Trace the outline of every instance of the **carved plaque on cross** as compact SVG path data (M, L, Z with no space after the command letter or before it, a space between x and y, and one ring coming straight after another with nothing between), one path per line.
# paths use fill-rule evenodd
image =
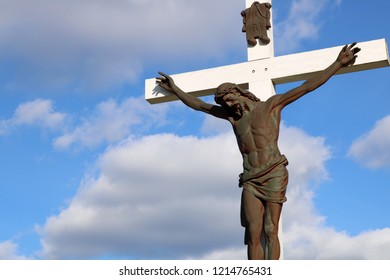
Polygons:
M255 46L257 43L257 39L259 39L261 43L265 44L269 44L271 40L266 32L271 28L271 15L270 10L272 6L270 3L260 3L256 1L248 8L242 11L241 14L243 18L243 26L242 31L246 33L246 37L248 45Z

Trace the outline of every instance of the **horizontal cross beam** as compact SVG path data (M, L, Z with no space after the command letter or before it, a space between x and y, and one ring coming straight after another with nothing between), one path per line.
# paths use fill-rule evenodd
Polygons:
M343 46L336 47L301 53L258 60L225 66L173 75L172 76L178 86L184 91L199 97L213 94L218 85L225 82L233 82L247 89L250 82L268 81L272 81L274 85L298 81L305 80L314 74L328 67L335 59ZM362 49L359 53L355 64L349 67L340 69L337 74L347 73L389 66L390 64L387 47L385 39L376 40L359 43L356 45ZM155 78L145 80L145 96L147 101L152 104L166 102L176 100L177 98L156 85Z

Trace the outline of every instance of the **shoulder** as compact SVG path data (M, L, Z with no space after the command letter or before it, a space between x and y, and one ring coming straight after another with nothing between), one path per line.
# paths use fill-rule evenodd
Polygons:
M275 94L266 100L267 108L270 110L280 109L280 111L283 107L283 104L284 94Z
M271 110L280 103L280 98L279 94L277 94L270 97L265 101L261 101L257 102L255 109L256 110L268 111Z

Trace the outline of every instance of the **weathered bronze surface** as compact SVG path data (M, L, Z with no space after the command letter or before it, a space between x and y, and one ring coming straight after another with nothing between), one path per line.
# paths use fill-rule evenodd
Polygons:
M270 10L272 6L270 3L265 3L261 4L258 2L254 2L251 7L246 9L241 12L243 19L243 26L242 31L247 33L246 34L247 41L249 45L254 46L257 44L257 40L258 38L263 44L267 44L271 41L267 34L267 30L272 27L270 22L271 16Z

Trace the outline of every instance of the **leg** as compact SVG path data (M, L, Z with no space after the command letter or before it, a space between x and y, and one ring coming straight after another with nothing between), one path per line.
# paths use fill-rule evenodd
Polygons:
M251 193L244 189L242 193L242 208L243 214L245 218L246 236L248 244L248 260L257 260L264 259L264 255L263 250L261 244L261 235L263 224L264 214L265 210L264 205L262 201L251 194Z
M264 229L266 236L266 254L265 258L271 260L278 260L280 257L280 244L278 236L279 221L282 209L282 203L275 203L267 202L265 208L265 222Z
M265 258L274 260L280 258L280 244L278 235L279 229L279 223L282 210L283 202L285 195L285 191L288 181L288 172L285 165L280 165L273 170L273 178L266 182L267 187L271 190L285 190L277 194L276 198L281 201L280 203L276 202L266 202L265 208L264 229L265 234L266 238L266 254Z

